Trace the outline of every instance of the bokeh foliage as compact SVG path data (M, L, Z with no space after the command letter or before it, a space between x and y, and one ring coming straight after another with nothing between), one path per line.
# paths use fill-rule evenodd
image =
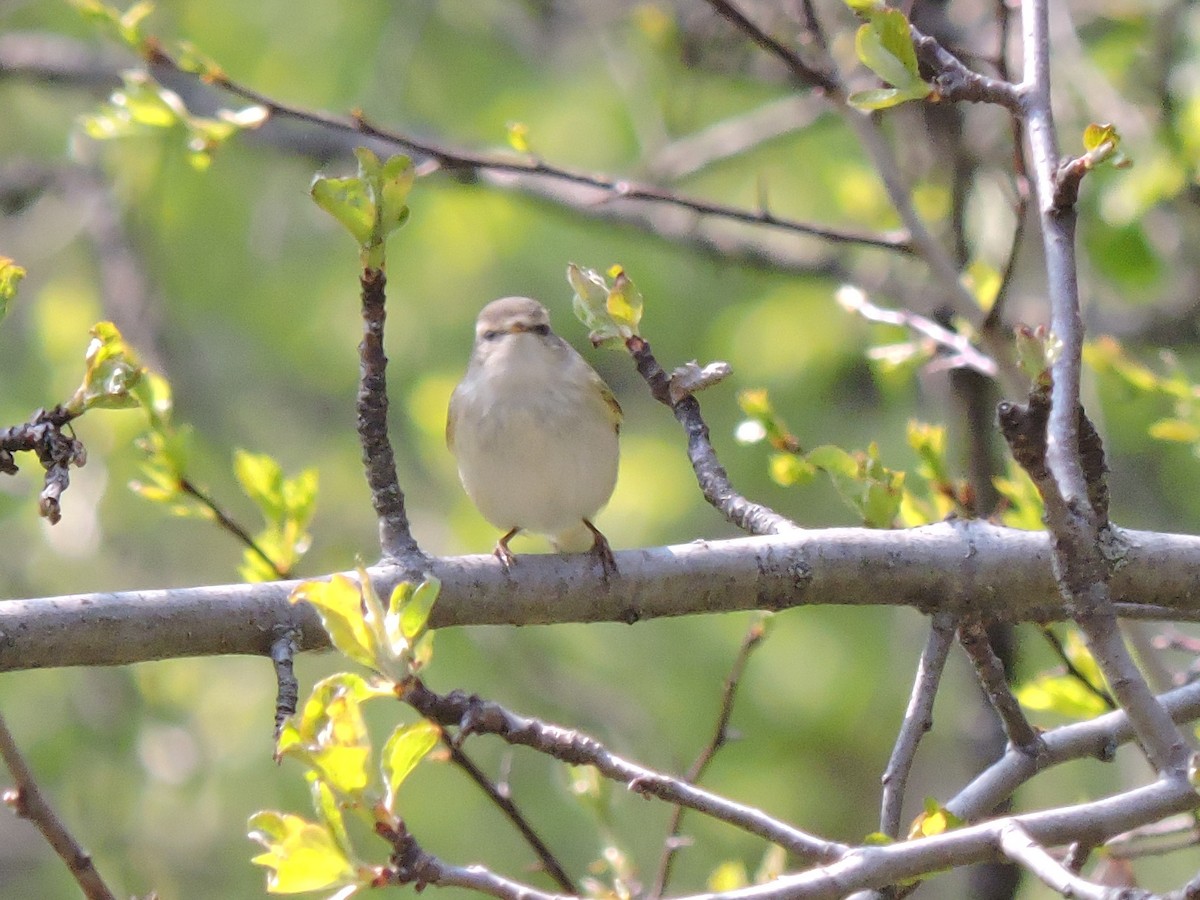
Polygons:
M807 262L807 272L737 262L482 183L434 175L413 187L411 220L388 253L393 435L418 539L430 553L486 552L495 537L463 495L442 438L446 400L466 360L474 314L490 298L524 292L548 303L559 331L583 349L586 330L572 318L564 266L625 267L647 300L641 329L664 364L727 359L735 375L701 398L720 453L738 487L807 525L858 524L827 480L798 486L773 477L763 447L737 444L738 391L761 388L807 447L877 448L883 466L916 471L909 420L948 424L952 478L962 477L961 430L944 377L870 363L866 348L908 339L902 331L855 320L834 304L834 291L852 272L885 302L933 313L929 276L916 261L764 232L763 241ZM358 323L355 252L306 195L314 170L349 174L350 157L320 162L239 136L197 169L182 132L154 132L99 144L86 137L78 117L97 112L109 92L0 77L0 173L84 166L109 187L91 202L114 204L153 292L138 329L174 388L174 417L191 425L193 475L240 516L255 521L233 471L236 453L271 454L289 475L315 468L321 481L304 572L332 571L376 551L376 531L352 433ZM655 156L678 139L793 93L779 72L702 10L663 4L379 1L345 4L163 2L142 28L192 42L236 79L280 99L334 111L362 107L375 121L484 149L511 149L514 132L537 154L562 165L653 177ZM304 786L270 761L273 678L266 660L225 659L148 664L115 671L48 671L0 677L0 705L51 795L119 890L193 898L257 895L262 874L249 865L241 824L254 809L305 807ZM1081 204L1082 277L1093 331L1116 331L1134 361L1169 343L1180 372L1200 371L1186 287L1194 283L1200 93L1180 62L1196 49L1197 14L1159 3L1100 10L1067 3L1083 43L1056 57L1064 149L1080 153L1086 124L1117 120L1134 169L1089 175ZM834 837L855 840L876 828L877 782L903 709L924 623L907 610L821 609L787 613L751 665L734 720L743 738L717 757L708 785ZM466 630L439 635L438 687L479 691L515 709L580 727L651 766L681 769L706 739L720 684L748 617L728 616L640 625ZM36 519L37 475L0 481L0 597L236 580L243 548L201 520L171 518L127 489L143 462L132 442L145 428L134 412L111 411L79 423L90 457L64 498L64 521L50 529ZM73 391L90 326L111 317L132 337L101 287L102 264L87 224L98 213L63 186L25 199L5 194L0 250L28 272L0 330L0 423L16 423ZM810 124L683 178L679 189L781 214L875 230L897 226L874 171L838 118L818 108ZM599 525L618 548L733 534L696 492L674 420L647 396L624 354L586 351L626 408L621 483ZM1111 452L1115 520L1134 526L1194 532L1200 523L1192 448L1153 440L1147 429L1168 417L1185 420L1175 393L1144 389L1109 366L1088 397ZM414 830L443 858L502 865L526 852L498 816L450 768L425 765L406 786ZM998 110L970 109L963 119L980 167L965 213L971 260L985 273L1003 266L1012 223L1006 123ZM570 867L580 872L602 853L589 817L548 763L480 744L482 762L507 778ZM935 731L914 775L913 798L967 773L961 745L985 729L965 667L952 664ZM939 126L912 103L883 114L926 216L945 229L952 214L949 176L937 144L903 139ZM67 874L23 824L0 820L0 895L68 896ZM63 2L0 8L0 40L51 34L112 51L115 44ZM726 859L756 870L762 852L752 840L693 818L695 846L681 854L679 884L697 888ZM632 862L650 877L666 812L618 795L608 815ZM1045 320L1035 235L1022 252L1009 303L1014 320ZM824 2L839 59L876 87L854 58L855 21L840 3ZM1040 806L1117 774L1094 764L1055 784L1036 783ZM966 43L987 49L987 4L960 3L950 11ZM305 657L298 670L308 684L338 664ZM1029 674L1050 662L1029 635ZM1168 8L1179 27L1160 28Z

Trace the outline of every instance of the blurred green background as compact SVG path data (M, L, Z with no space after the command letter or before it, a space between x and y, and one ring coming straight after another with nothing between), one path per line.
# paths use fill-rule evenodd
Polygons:
M327 573L378 553L353 425L359 325L355 247L306 196L314 172L351 172L348 154L323 162L239 136L202 173L190 167L178 130L100 144L81 136L76 119L98 107L112 87L61 83L0 65L0 179L5 187L0 249L30 272L0 333L0 425L16 424L75 389L91 323L111 317L173 381L177 418L196 428L195 480L256 528L229 470L234 448L273 454L290 474L315 465L321 484L313 546L299 574ZM591 350L571 312L565 265L625 266L648 300L642 329L663 365L726 359L735 374L701 399L721 458L740 490L811 527L857 524L827 483L787 489L770 481L764 449L735 443L738 389L764 386L805 445L879 446L889 467L912 468L904 427L910 417L950 424L956 462L964 439L945 374L878 370L865 351L909 337L850 317L832 299L843 281L866 286L875 300L932 314L944 300L918 261L759 229L729 230L763 251L756 261L730 257L485 182L439 174L420 180L411 195L412 219L390 244L389 339L394 440L417 539L432 554L488 552L496 536L464 496L442 437L446 401L466 362L476 311L493 297L528 293L550 305L556 326L609 380L626 412L619 488L598 522L616 549L735 534L697 493L676 422L652 400L624 354ZM525 124L533 152L560 165L656 180L662 155L688 138L793 94L781 72L700 4L362 0L345 4L163 0L147 30L197 44L235 79L280 100L337 112L359 107L377 124L503 154L509 123ZM271 763L272 671L266 660L224 658L156 663L111 670L60 670L0 676L0 706L50 796L118 892L189 898L257 897L264 884L243 824L256 809L310 810L298 768ZM1081 215L1082 279L1093 329L1114 331L1144 360L1169 343L1184 370L1195 370L1196 133L1195 15L1172 4L1053 4L1080 42L1055 53L1064 151L1076 152L1086 122L1117 120L1136 168L1088 178ZM733 720L741 739L719 754L706 785L830 838L854 842L878 827L878 783L906 702L926 623L911 610L830 608L789 611L749 666ZM721 687L749 616L724 615L616 626L460 629L439 634L431 681L438 689L462 688L594 735L615 751L650 766L681 772L708 739ZM0 597L234 582L241 549L212 526L169 516L125 487L139 472L137 412L91 413L77 425L90 457L64 497L64 520L52 528L36 518L37 465L0 481ZM805 124L680 179L681 192L869 231L898 225L872 168L837 115L814 100ZM1192 448L1150 441L1145 427L1168 411L1104 377L1089 381L1089 401L1112 454L1115 519L1129 526L1193 532L1200 523ZM480 862L526 878L529 853L486 801L450 766L425 765L407 788L412 828L425 848L454 863ZM556 766L478 739L466 748L500 775L574 874L587 872L607 842ZM1003 267L1013 224L1009 126L997 109L967 109L959 126L972 163L964 229L970 259ZM928 794L946 801L979 766L972 749L990 733L968 667L954 654L911 784L906 820ZM914 106L882 119L933 228L948 235L955 196L938 124ZM72 881L28 824L0 816L0 897L73 897ZM120 53L64 2L0 3L0 53L52 35L74 51ZM758 868L760 842L689 815L675 888L694 892L726 860ZM1019 807L1081 800L1146 774L1136 758L1076 764L1021 791ZM648 882L658 860L668 810L613 790L613 838ZM149 291L144 304L102 287L113 246L96 242L96 223L114 213ZM1044 322L1038 234L1028 230L1006 312L1012 321ZM990 3L928 7L969 49L995 54ZM841 62L853 69L853 19L833 0L817 4ZM1019 628L1023 674L1051 664L1034 636ZM302 689L339 665L331 656L299 659ZM1154 862L1149 886L1176 887L1188 866ZM918 896L964 897L959 876L931 881ZM30 173L47 172L46 190L14 191Z

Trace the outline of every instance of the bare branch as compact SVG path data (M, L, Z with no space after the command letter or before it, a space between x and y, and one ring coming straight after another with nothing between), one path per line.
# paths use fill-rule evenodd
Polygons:
M1004 80L991 78L971 70L956 56L947 50L933 37L924 34L914 26L910 25L910 32L919 60L934 71L934 85L940 99L953 102L957 101L991 103L1002 106L1015 114L1021 111L1020 99L1016 86Z
M1074 874L1055 859L1016 822L1011 822L999 831L1000 848L1008 858L1021 865L1049 887L1067 897L1078 898L1082 900L1135 900L1139 897L1149 898L1144 892L1116 891L1087 881Z
M969 368L994 379L998 374L998 368L994 360L979 350L963 335L949 329L926 317L906 309L888 309L872 303L863 291L855 287L848 287L838 291L837 302L849 312L858 314L866 320L905 328L947 350L949 355L944 364Z
M543 624L555 622L632 622L649 618L754 609L778 610L804 605L908 605L926 613L970 611L994 621L1062 621L1069 616L1052 574L1048 536L975 521L947 523L900 531L857 529L800 530L781 535L706 542L616 552L621 577L598 581L586 555L527 555L519 571L505 574L491 555L431 559L429 569L443 584L430 624L436 628L481 624ZM301 650L325 648L329 642L312 608L288 604L288 595L298 581L75 595L0 602L0 670L87 665L120 665L138 661L215 654L268 655L276 626L296 627ZM1200 596L1194 576L1200 568L1200 537L1123 531L1122 566L1113 574L1112 587L1121 616L1183 620L1200 620ZM406 574L402 568L382 566L369 570L379 593L386 597Z
M361 274L362 296L363 339L360 344L360 380L357 401L357 426L362 448L362 456L374 508L378 518L381 547L385 561L400 563L417 570L425 566L425 557L411 533L402 489L399 484L394 455L388 434L388 399L386 377L387 358L383 346L386 277L382 270L367 268Z
M43 796L4 719L0 716L0 756L14 779L15 787L4 793L3 800L20 817L27 819L36 826L56 853L63 859L87 900L116 900L97 871L90 856L70 833Z
M536 832L507 791L503 790L487 776L444 730L441 737L443 745L448 749L452 763L461 769L501 812L517 830L536 855L544 870L561 890L568 894L580 894L579 890L554 854Z
M1111 761L1120 746L1133 740L1135 732L1125 711L1117 710L1081 723L1063 726L1042 735L1043 751L1036 759L1015 747L1010 747L1003 757L978 776L945 806L966 821L975 821L989 814L1040 771L1069 760L1089 758ZM1163 694L1159 699L1173 720L1183 722L1200 716L1200 681Z
M528 747L570 764L594 766L602 776L624 783L633 792L690 808L775 843L804 859L830 862L850 850L848 846L819 838L792 827L757 810L725 799L673 777L643 767L613 754L593 738L578 732L515 714L492 702L457 691L444 695L435 694L414 678L405 687L400 698L422 715L447 727L459 727L458 743L471 734L492 734L511 744Z
M712 737L685 774L682 779L691 785L699 782L715 755L729 740L729 726L738 687L750 657L761 644L766 635L765 621L760 617L753 622L743 638L739 651L724 684L718 716ZM668 826L664 850L653 886L646 895L651 900L662 896L670 879L672 866L675 856L681 847L679 836L684 807L676 806Z
M899 837L902 809L908 776L921 738L933 727L932 711L942 672L955 635L956 624L953 618L944 614L934 615L926 645L921 655L908 706L892 752L882 778L883 785L880 820L880 831L892 838Z
M765 506L748 500L734 489L712 446L708 428L701 414L699 403L691 393L678 397L672 395L670 379L653 355L649 343L635 335L626 341L626 345L637 366L638 371L646 381L655 399L670 408L688 435L688 455L705 499L732 523L751 534L778 534L799 529L798 525Z
M1042 750L1041 738L1027 720L1020 706L1008 685L1002 662L996 655L988 639L986 631L980 622L976 619L963 622L958 629L960 642L970 658L989 701L999 717L1009 742L1023 752L1035 756Z
M1051 367L1051 403L1046 427L1045 466L1053 483L1051 491L1043 491L1048 524L1054 539L1056 573L1065 600L1075 609L1076 618L1117 699L1137 725L1142 744L1157 771L1183 778L1188 748L1137 669L1117 629L1108 582L1109 566L1102 551L1100 529L1102 522L1090 494L1080 434L1080 374L1083 338L1074 247L1076 212L1073 205L1062 205L1058 144L1051 107L1048 0L1030 0L1022 5L1025 71L1021 86L1041 219L1051 311L1051 329L1060 347Z

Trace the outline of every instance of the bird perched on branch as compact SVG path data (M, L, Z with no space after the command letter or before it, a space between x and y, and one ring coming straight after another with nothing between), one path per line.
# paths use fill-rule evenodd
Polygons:
M558 551L581 552L592 547L607 574L616 573L615 560L606 538L590 521L611 497L617 477L620 406L604 381L572 346L551 330L547 308L528 297L506 297L487 304L477 318L473 348L466 374L450 399L446 443L457 458L459 474L466 492L487 521L505 532L493 551L507 569L516 560L507 544L520 530L546 535Z

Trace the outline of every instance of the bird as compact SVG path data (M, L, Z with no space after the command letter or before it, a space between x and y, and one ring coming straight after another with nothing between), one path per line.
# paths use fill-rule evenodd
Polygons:
M461 485L485 519L503 532L493 552L507 571L516 561L508 542L521 531L547 536L558 552L595 552L606 575L618 572L609 542L591 521L612 495L618 474L621 409L608 385L569 343L553 332L547 307L528 297L512 296L489 302L477 316L474 344L466 372L450 398L445 441L456 458Z

